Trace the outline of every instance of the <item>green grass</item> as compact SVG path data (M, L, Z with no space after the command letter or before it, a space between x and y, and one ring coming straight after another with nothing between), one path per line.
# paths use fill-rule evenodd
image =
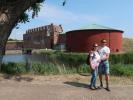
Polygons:
M26 71L26 67L24 63L18 63L8 62L10 63L2 64L1 68L1 72L9 74L20 74L28 72Z
M23 74L31 72L35 74L42 75L52 75L63 74L67 74L82 73L89 73L90 71L89 67L87 66L89 65L84 64L80 66L76 67L72 66L71 67L64 64L60 64L46 63L32 63L31 68L28 67L30 66L27 66L23 63L24 64L20 63L15 63L9 62L11 63L3 64L2 65L1 71L4 73L11 74Z
M111 65L110 69L110 73L111 75L120 76L133 76L133 65L125 65L121 64L117 64L115 65Z
M75 66L71 67L63 64L61 66L61 64L45 63L33 63L31 69L30 67L30 71L28 70L27 72L27 66L26 68L25 64L19 63L9 63L7 64L3 64L2 67L2 71L3 73L12 74L25 74L31 72L34 74L41 75L54 75L69 74L84 73L90 73L91 71L90 72L90 68L87 64L83 64L77 67L73 67ZM133 65L116 64L115 64L114 65L110 65L110 74L116 76L133 76Z
M83 73L90 73L90 70L88 65L86 64L87 54L83 53L70 53L55 51L52 52L41 52L41 53L37 55L39 55L47 57L48 62L46 63L38 63L32 62L31 64L17 63L13 63L3 64L2 67L2 71L3 73L14 74L22 74L30 72L33 72L35 74L47 75L52 74L52 75L63 74ZM110 72L112 75L121 76L131 76L133 72L133 52L126 52L128 53L118 54L111 54L110 57L109 61L110 63Z
M133 52L126 52L128 53L118 54L112 54L110 55L110 59L109 60L111 64L133 64Z
M48 60L53 63L57 63L55 62L59 63L62 62L60 63L68 64L70 66L78 66L83 64L86 63L87 55L86 53L74 53L58 52L41 52L40 54L44 56L47 56ZM133 52L126 52L128 53L116 54L112 54L111 53L110 58L109 60L111 64L133 64Z

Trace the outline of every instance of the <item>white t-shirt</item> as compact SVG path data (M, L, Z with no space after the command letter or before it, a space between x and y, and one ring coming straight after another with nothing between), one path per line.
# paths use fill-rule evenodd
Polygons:
M105 46L104 47L100 47L98 50L99 54L101 58L101 59L105 59L108 53L109 54L110 54L110 50L109 47Z
M98 67L100 62L100 56L98 52L96 51L94 51L90 53L90 62L93 68L94 69Z

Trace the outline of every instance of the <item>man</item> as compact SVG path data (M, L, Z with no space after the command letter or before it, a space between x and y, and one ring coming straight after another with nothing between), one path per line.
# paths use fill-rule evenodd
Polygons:
M104 88L108 91L110 91L109 84L109 63L108 58L109 60L110 50L108 46L107 48L107 42L104 38L102 41L101 39L101 46L98 50L101 60L101 61L98 68L99 77L100 83L100 88L104 87L103 86L102 77L103 73L105 76L106 84L106 88Z

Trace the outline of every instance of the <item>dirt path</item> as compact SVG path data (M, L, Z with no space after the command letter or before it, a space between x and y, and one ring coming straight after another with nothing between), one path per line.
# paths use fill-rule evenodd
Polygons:
M45 76L47 77L41 76L18 76L14 77L5 76L1 76L0 83L0 100L133 100L133 94L132 96L133 90L133 88L132 81L127 84L121 84L111 83L111 92L108 92L104 89L93 91L88 89L87 86L88 77L82 77L75 75L77 76Z

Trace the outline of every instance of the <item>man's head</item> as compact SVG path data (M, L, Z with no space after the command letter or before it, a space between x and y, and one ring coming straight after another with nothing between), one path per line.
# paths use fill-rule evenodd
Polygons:
M101 45L103 46L107 45L107 40L103 39L101 41Z

